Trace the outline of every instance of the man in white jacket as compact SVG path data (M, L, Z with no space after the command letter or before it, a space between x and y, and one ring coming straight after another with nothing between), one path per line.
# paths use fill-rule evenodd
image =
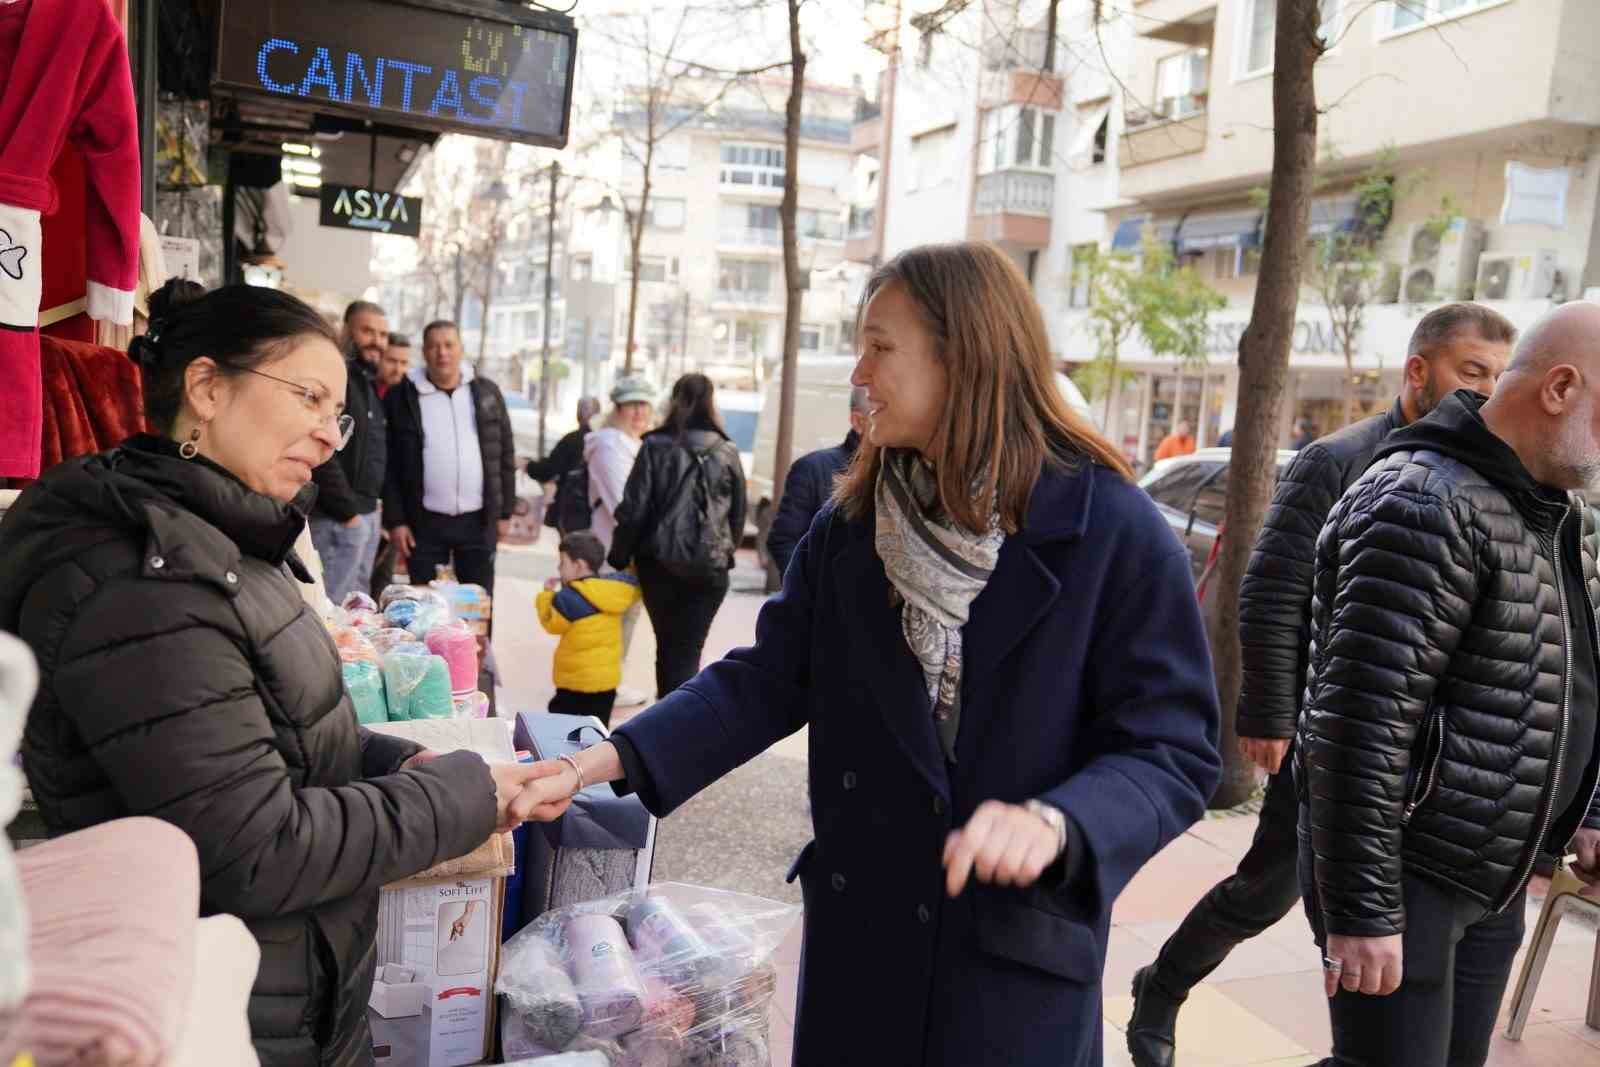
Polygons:
M604 427L589 434L585 441L584 455L589 477L589 497L593 504L591 529L609 553L616 529L615 513L623 499L625 488L641 446L641 438L650 427L656 393L647 381L638 377L623 377L616 381L610 395L614 407ZM625 659L642 607L638 602L623 615L623 642ZM646 703L647 696L624 686L619 686L616 707L631 707Z
M617 380L610 395L614 408L604 427L590 434L585 441L584 455L589 475L589 495L594 504L590 528L609 552L616 528L615 513L623 498L626 484L641 446L641 438L648 429L653 412L655 394L648 382L638 377L625 377Z

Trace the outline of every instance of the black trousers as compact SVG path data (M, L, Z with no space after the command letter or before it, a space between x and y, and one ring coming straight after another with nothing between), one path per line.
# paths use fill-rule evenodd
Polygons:
M413 531L417 543L407 564L412 584L424 584L434 580L437 566L451 565L459 583L481 585L492 597L494 586L496 537L493 525L487 524L482 510L457 516L426 512Z
M1234 874L1214 887L1191 911L1160 951L1154 976L1162 989L1179 1001L1216 969L1236 946L1259 935L1287 915L1301 895L1297 871L1297 837L1298 801L1292 777L1292 745L1278 772L1269 778L1253 842Z
M548 707L549 713L583 716L591 716L598 719L609 729L610 720L616 696L616 690L591 693L558 688Z
M643 602L657 641L656 674L658 699L673 691L698 673L705 642L714 619L729 589L729 577L726 571L710 577L685 578L672 574L654 560L640 559L637 564Z
M1515 955L1523 939L1526 901L1522 892L1498 915L1461 893L1408 874L1402 883L1407 926L1403 936L1403 980L1398 990L1385 998L1340 990L1330 1002L1334 1054L1320 1067L1481 1067L1485 1064ZM1302 829L1300 870L1308 914L1319 945L1327 944L1317 899L1309 833Z
M370 588L374 600L378 599L385 588L394 581L394 574L397 557L392 540L384 537L380 542L374 563Z

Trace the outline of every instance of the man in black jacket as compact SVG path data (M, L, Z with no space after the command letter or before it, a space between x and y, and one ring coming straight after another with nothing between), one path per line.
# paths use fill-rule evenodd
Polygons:
M342 337L347 367L346 411L355 419L350 443L312 474L319 489L310 524L311 536L322 564L327 595L337 604L351 591L368 591L381 535L381 509L387 465L387 429L384 411L375 387L375 379L388 342L388 324L382 307L360 300L346 307Z
M507 531L515 502L515 463L513 431L500 387L463 363L459 331L455 323L438 321L423 330L424 367L413 369L384 399L390 426L390 467L384 512L398 556L405 558L412 583L433 581L438 566L452 564L458 581L481 585L492 594L497 541Z
M1433 310L1418 323L1409 342L1401 393L1392 408L1334 433L1301 450L1282 473L1240 587L1242 683L1236 725L1245 754L1270 775L1255 838L1235 874L1211 889L1162 948L1156 962L1140 971L1134 981L1135 1009L1127 1039L1136 1067L1169 1067L1173 1064L1176 1016L1190 990L1218 967L1237 945L1258 935L1284 917L1299 897L1296 826L1298 806L1287 754L1296 729L1306 672L1316 536L1341 494L1361 476L1390 432L1427 414L1455 389L1470 389L1487 396L1507 364L1515 330L1500 314L1480 305L1457 302Z
M867 405L865 388L856 387L850 391L850 431L841 445L812 452L795 461L787 475L783 491L767 537L767 548L780 575L786 571L791 557L816 515L832 495L835 477L851 460L865 431Z
M1316 551L1309 678L1295 756L1301 789L1300 862L1308 915L1324 952L1325 982L1332 1004L1334 1064L1482 1065L1523 928L1525 890L1540 849L1577 853L1579 877L1600 884L1600 807L1597 803L1596 698L1600 695L1593 520L1575 492L1600 478L1600 305L1575 302L1556 309L1528 331L1490 401L1462 391L1447 397L1432 415L1390 436L1369 471L1333 508Z

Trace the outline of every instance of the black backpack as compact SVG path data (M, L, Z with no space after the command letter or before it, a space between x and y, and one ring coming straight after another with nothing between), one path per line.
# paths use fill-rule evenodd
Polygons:
M734 552L730 527L731 497L715 491L711 476L721 468L711 462L714 447L689 451L690 465L675 489L666 499L666 510L657 525L654 549L657 560L670 573L683 578L710 577L727 571Z
M547 509L544 524L557 530L563 535L591 527L595 503L590 497L588 463L581 462L560 476L558 481L553 506Z

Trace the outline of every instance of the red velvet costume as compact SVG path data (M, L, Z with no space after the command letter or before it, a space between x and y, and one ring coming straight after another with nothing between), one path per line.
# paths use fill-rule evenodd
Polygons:
M85 195L83 229L87 258L87 309L92 318L129 323L137 278L140 186L137 134L131 79L123 33L105 0L22 0L0 6L0 477L35 477L39 471L43 401L37 326L42 294L41 214L52 210L57 198L49 175L65 143L70 140L82 152Z

